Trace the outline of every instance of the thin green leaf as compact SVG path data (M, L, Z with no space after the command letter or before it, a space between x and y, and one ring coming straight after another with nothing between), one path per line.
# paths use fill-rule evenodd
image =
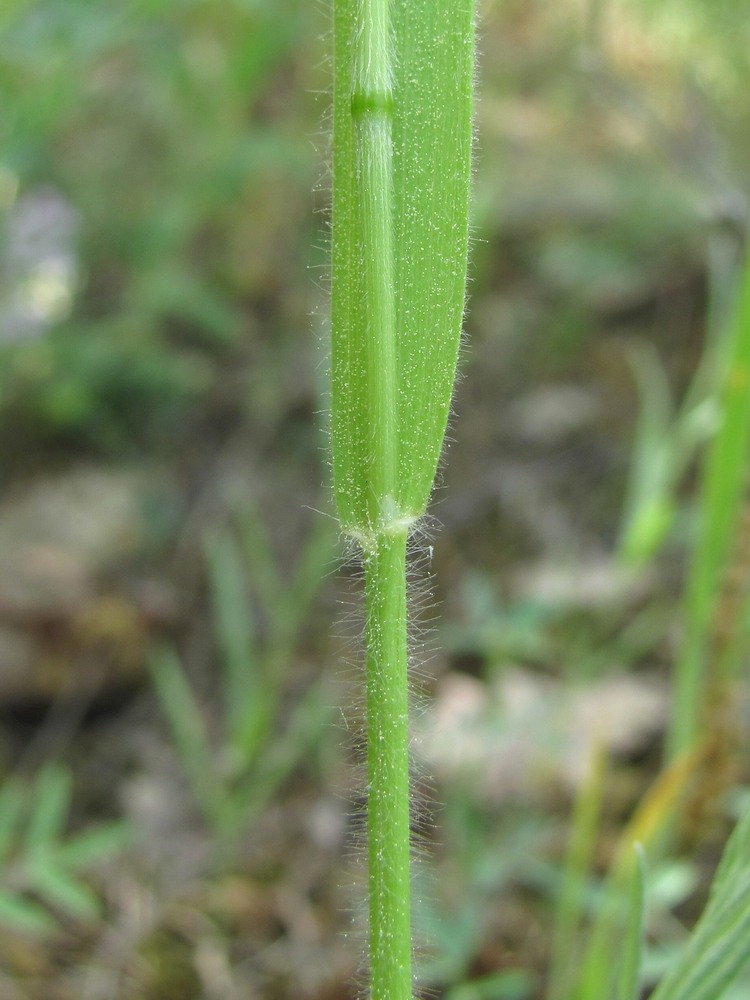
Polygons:
M243 564L234 538L226 533L212 538L205 547L209 567L212 602L226 685L226 715L230 739L237 743L240 732L253 727L253 716L261 710L261 695L262 679L259 675L259 662L255 645L252 608L247 588Z
M428 502L443 441L454 381L465 293L471 146L471 99L473 68L473 3L469 0L396 0L388 5L388 66L372 61L361 74L361 6L354 0L337 0L334 16L334 84L332 334L332 439L335 495L342 527L354 533L371 533L379 523L420 517ZM367 187L359 168L374 170Z
M445 1000L524 1000L531 995L534 984L529 974L523 971L512 970L498 973L494 973L453 988L446 995Z
M8 893L0 893L0 923L13 931L35 935L44 935L55 931L59 926L52 916L39 905L19 896L12 895Z
M658 776L640 803L621 836L617 850L603 887L603 894L598 904L581 967L579 982L570 1000L596 1000L613 995L615 967L611 957L622 938L627 922L629 910L628 889L632 884L634 855L631 846L637 842L652 851L658 851L658 846L668 828L694 766L695 754L685 753Z
M678 410L674 407L665 370L653 345L639 344L627 353L639 393L639 408L619 551L626 563L638 566L651 559L663 542L676 513L675 489L697 448L715 433L717 421L716 386L716 350L707 350Z
M727 342L719 405L719 428L710 445L706 459L701 490L701 518L685 598L686 634L676 669L676 679L672 722L668 738L668 751L672 758L693 745L696 739L705 686L711 622L717 597L720 591L719 582L736 527L739 502L746 477L748 446L750 442L750 253L746 257L737 307Z
M744 893L720 912L715 912L710 921L699 924L689 942L685 954L666 977L652 996L652 1000L718 1000L743 969L750 965L750 949L747 944L750 939L750 882L746 881Z
M125 821L103 825L75 836L57 847L54 854L56 862L69 870L75 870L87 867L109 856L119 853L131 843L134 837L133 827Z
M744 968L750 965L750 875L750 813L737 826L726 847L713 881L708 903L689 940L684 954L667 975L653 995L652 1000L717 1000Z
M674 435L670 434L673 408L669 385L666 374L653 345L638 344L629 352L628 357L635 379L639 397L638 417L631 459L631 466L625 508L624 527L620 545L620 556L629 564L639 564L650 558L662 540L672 515L674 506L670 493L676 469L672 449Z
M52 905L56 906L78 920L89 921L97 919L100 913L99 903L90 889L74 879L63 869L56 864L46 860L38 863L30 863L26 868L26 876L30 887Z
M268 531L261 512L254 503L246 500L237 518L237 527L249 576L256 596L263 611L270 619L274 618L279 607L284 605L286 589Z
M557 896L553 926L552 952L548 982L548 1000L561 1000L569 995L572 973L576 966L579 937L586 906L586 888L593 864L595 843L601 809L606 768L606 754L601 746L596 746L591 753L587 778L581 787L575 801L561 883Z
M70 772L65 768L53 764L45 767L36 778L33 788L33 802L24 842L25 851L31 854L48 849L62 835L68 816L72 791L72 778Z
M637 860L632 875L628 918L618 988L618 1000L638 1000L640 993L640 976L643 948L645 901L646 865L645 853L641 845L637 843L633 845Z
M319 518L313 524L303 545L301 556L295 568L289 592L289 612L284 622L279 615L274 624L281 627L297 641L300 629L309 611L311 603L319 592L326 567L332 560L334 535L333 528L334 522L326 518Z
M737 824L726 845L712 882L707 905L702 918L709 921L716 911L722 908L738 889L742 890L742 880L747 878L750 873L750 811Z
M17 834L25 802L24 788L20 780L14 777L10 777L4 782L0 791L0 863L5 862L8 858L14 846L14 840Z
M183 759L196 774L203 774L210 752L210 744L202 714L177 657L172 649L164 648L154 655L152 662L152 674L161 703L170 724L177 747Z
M151 661L152 677L164 712L167 717L177 749L192 785L194 793L201 807L208 816L215 818L220 814L223 791L217 781L210 742L202 714L175 652L167 647L156 652Z
M271 744L259 764L258 770L248 777L240 792L253 815L263 807L319 742L320 736L330 715L330 696L325 685L319 682L310 688L295 708L283 735Z

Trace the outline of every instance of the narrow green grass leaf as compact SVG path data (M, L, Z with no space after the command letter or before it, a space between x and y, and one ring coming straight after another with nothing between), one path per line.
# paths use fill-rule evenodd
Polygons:
M304 544L289 588L289 612L283 624L296 642L299 630L309 612L311 604L320 590L321 580L332 561L335 534L332 529L335 522L327 518L322 518L314 522Z
M693 744L697 735L706 679L711 622L722 572L736 527L738 506L747 475L750 440L750 254L746 258L737 307L726 346L726 359L719 406L720 426L708 449L702 483L699 528L687 588L685 606L686 634L676 668L672 718L668 735L668 755L673 758Z
M718 1000L743 969L750 965L750 881L746 881L743 893L724 909L714 914L709 922L699 926L688 944L687 952L668 975L653 995L651 1000Z
M645 904L646 864L645 854L640 844L633 844L637 860L633 870L630 895L629 910L618 988L617 1000L638 1000L640 993L640 974L643 951Z
M326 686L320 683L312 686L295 707L283 734L269 742L267 750L258 761L258 765L235 794L241 799L245 818L256 815L272 798L297 767L313 755L320 739L320 735L330 717L331 707L330 695Z
M630 462L631 466L625 508L624 523L619 546L621 558L629 565L643 565L657 549L670 522L674 506L670 493L676 472L673 450L674 436L672 422L674 409L667 377L654 346L650 344L638 345L629 353L628 358L635 380L639 398L638 417Z
M286 588L262 513L253 502L246 501L239 512L236 521L238 534L244 559L253 588L264 614L273 619L279 606L284 600Z
M657 852L677 806L683 795L696 758L694 753L684 754L676 760L658 776L641 801L622 834L603 888L602 896L597 907L581 966L577 986L570 992L570 1000L598 1000L614 995L616 965L612 961L613 950L618 948L627 924L629 909L629 888L632 884L634 864L637 859L632 846L638 842L645 850Z
M24 808L25 800L24 789L21 782L17 778L11 777L4 782L0 791L0 863L6 862L12 850L19 827Z
M533 981L528 973L516 970L491 974L453 988L446 995L445 1000L525 1000L531 995L533 987Z
M728 843L713 881L708 903L689 940L685 952L652 995L652 1000L719 1000L741 972L750 964L750 814L738 824Z
M552 947L547 994L548 1000L563 1000L568 997L578 957L579 937L586 908L585 892L593 864L595 847L603 796L606 767L606 755L602 747L596 746L592 752L589 763L589 772L575 800L569 840L554 914Z
M175 652L165 647L153 656L152 673L158 695L173 732L176 744L184 760L195 774L203 775L210 755L210 744L202 714Z
M225 792L217 783L217 776L214 770L211 744L202 714L175 652L167 647L156 652L151 661L151 673L162 708L167 718L180 758L189 778L197 800L206 815L214 821L219 822L223 811L222 800Z
M53 932L58 928L58 924L52 916L39 905L19 896L0 892L0 923L13 931L35 935L43 935Z
M62 835L68 816L72 791L72 779L69 770L53 764L45 766L36 778L33 789L33 800L24 843L25 851L31 854L48 849Z
M713 879L706 909L704 913L704 919L710 920L715 910L723 906L727 898L736 890L742 879L750 870L750 812L736 826L725 848Z
M465 293L471 146L471 102L473 67L473 3L469 0L398 0L382 5L386 18L382 66L361 56L363 22L371 6L356 0L337 0L335 5L332 294L332 439L335 494L342 528L357 534L369 534L382 522L414 519L423 513L431 492L447 420L455 373Z
M85 921L95 920L99 915L99 903L89 888L76 881L63 869L50 860L26 865L26 877L30 887L51 905L56 906L78 920Z
M473 31L474 7L471 0L405 0L394 4L394 32L399 44L395 57L394 116L394 232L399 378L398 394L400 482L400 509L408 516L418 516L425 509L430 495L443 440L453 388L465 296L468 237L474 42Z
M675 493L678 484L697 449L715 433L718 406L716 398L717 364L721 359L721 345L708 348L678 409L672 400L667 375L653 344L640 344L629 351L629 359L639 394L639 407L619 549L620 558L629 566L641 566L654 556L663 543L677 511Z
M134 839L135 831L129 823L123 821L110 823L73 837L57 847L54 854L56 862L68 870L75 870L87 867L105 858L118 853L127 847Z
M206 546L206 557L208 562L212 602L226 685L226 716L229 740L239 749L251 739L250 735L257 727L256 715L262 711L261 679L254 632L253 615L242 560L232 536L224 534L211 539Z

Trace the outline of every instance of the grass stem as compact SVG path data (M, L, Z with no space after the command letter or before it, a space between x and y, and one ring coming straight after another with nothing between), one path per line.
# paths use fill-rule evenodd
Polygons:
M370 933L370 1000L411 1000L409 731L407 669L406 551L408 531L427 510L449 412L459 344L466 272L471 144L471 106L474 44L472 0L335 0L333 7L334 46L331 337L331 429L334 489L341 530L360 545L365 569Z
M406 532L381 534L365 562L366 596L368 762L368 824L370 924L370 1000L410 1000L412 993L410 912L409 794L406 581Z

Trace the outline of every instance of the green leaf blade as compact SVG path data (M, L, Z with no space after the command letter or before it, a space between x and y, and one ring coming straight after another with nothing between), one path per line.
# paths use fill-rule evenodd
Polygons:
M121 852L133 842L135 835L133 827L126 821L118 821L102 825L77 835L59 846L55 852L55 858L59 864L70 870L80 870Z
M11 777L5 780L0 788L0 863L6 862L13 848L23 813L25 801L24 789L19 779Z
M631 881L628 919L624 942L624 949L618 984L618 1000L638 1000L640 993L640 977L644 940L644 927L646 894L646 864L645 853L641 845L637 843L633 846L636 853L636 860Z
M470 183L474 13L472 0L395 0L389 5L390 33L391 101L353 101L360 3L342 0L335 5L332 290L332 440L334 487L341 526L352 534L371 535L384 520L411 522L423 514L431 492L448 419L460 339L465 290ZM380 206L391 218L374 218L362 178L369 145L387 142L392 176ZM367 276L373 272L390 276L395 314L395 397L389 407L383 404L393 384L387 363L374 368L379 358L390 358L388 349L373 349L373 340L390 338L388 310L368 291ZM392 496L383 495L380 438L396 430L390 462L396 466ZM383 129L359 135L357 120L368 115L383 118ZM370 329L374 318L384 318L381 329ZM392 256L392 262L372 259L374 246L377 256ZM372 174L386 188L382 170Z
M51 764L44 767L36 779L33 793L34 799L25 839L25 850L30 854L48 850L53 843L62 836L68 816L72 791L72 777L68 770L57 765Z
M750 842L750 814L739 823L727 845L713 881L708 903L689 940L684 954L666 976L652 996L652 1000L718 1000L750 962L750 858L747 853Z
M404 515L417 518L424 512L430 496L446 430L455 377L465 299L472 134L473 28L474 12L471 0L404 0L393 4L394 35L398 42L394 88L396 112L393 125L395 264L399 378L398 413L400 472L399 504Z
M84 922L93 921L99 917L100 911L98 901L89 888L73 878L63 869L53 862L45 860L28 866L27 875L28 881L37 893L52 905L56 906L74 918Z
M0 896L0 924L16 932L42 936L53 932L58 929L58 925L54 918L39 905L19 896L4 891Z

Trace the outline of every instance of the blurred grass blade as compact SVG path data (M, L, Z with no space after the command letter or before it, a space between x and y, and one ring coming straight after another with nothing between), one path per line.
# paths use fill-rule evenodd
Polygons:
M552 951L548 981L548 1000L561 1000L568 997L571 983L571 974L577 959L576 949L585 911L585 887L591 871L602 802L606 769L606 754L600 744L593 748L589 762L589 772L575 800L569 840L564 863L561 883L557 898L553 923Z
M17 835L24 808L25 798L23 786L19 779L10 776L4 782L0 791L0 865L7 860L14 846L14 839Z
M258 814L268 803L293 772L305 759L313 756L331 712L331 700L327 687L319 682L310 688L295 707L284 733L268 747L267 751L258 762L258 766L246 780L241 793L247 807L243 814L246 819Z
M268 626L267 658L269 679L279 688L293 660L293 654L300 638L300 633L309 615L311 604L320 590L327 566L331 560L335 535L335 520L320 517L312 525L302 545L301 552L293 571L291 581L283 586L281 595L274 605L269 605L269 594L262 594L261 581L254 581L258 597L267 608Z
M262 611L272 620L276 617L278 609L284 602L286 588L279 567L278 561L273 549L266 524L261 513L254 502L245 500L237 518L237 528L249 576Z
M526 972L512 970L491 974L453 988L446 995L445 1000L527 1000L531 995L534 984L530 975Z
M24 898L5 892L0 892L0 924L14 931L34 935L46 935L58 929L58 925L52 916L39 905Z
M152 656L151 672L159 699L170 726L177 749L201 808L212 818L217 819L222 809L223 790L217 783L217 777L213 770L211 746L202 714L175 652L170 647L163 647Z
M310 605L319 591L326 568L332 561L335 533L334 529L335 521L327 518L320 518L314 521L302 547L302 552L294 572L294 576L289 591L289 613L286 625L288 632L293 634L296 641L301 626L310 609Z
M69 811L72 791L72 779L69 770L51 763L42 769L34 782L32 807L25 836L24 849L30 854L49 849L63 834Z
M708 349L677 411L672 400L667 374L654 346L648 343L636 345L628 351L628 359L635 378L639 399L639 411L631 460L625 509L618 548L620 557L627 565L639 567L652 558L662 545L677 512L676 491L679 482L696 451L716 430L717 421L716 386L716 349Z
M258 726L256 717L261 711L263 680L259 675L259 660L256 647L253 623L253 614L242 561L233 537L224 533L209 540L206 546L213 610L219 642L226 685L225 697L228 738L239 750Z
M76 919L83 921L94 921L100 916L99 902L89 888L78 882L56 863L45 862L31 863L26 868L26 874L29 885L38 895Z
M728 844L713 883L708 905L693 931L685 952L652 995L651 1000L720 1000L724 992L750 963L750 853L750 813L737 826Z
M672 716L669 729L667 751L670 758L674 758L695 743L700 722L700 707L704 700L711 624L722 574L736 527L739 503L747 477L750 436L750 253L746 258L736 313L729 330L719 404L720 426L709 447L704 466L698 532L687 586L684 617L686 632L676 667Z
M630 907L625 937L617 1000L640 1000L640 975L644 940L646 864L645 854L640 844L636 843L634 849L636 856L636 863L633 870L629 903Z
M640 565L651 556L662 540L671 516L670 490L674 471L671 452L674 436L670 433L673 408L673 404L666 374L653 344L637 344L628 352L628 360L635 379L639 401L635 438L632 449L622 537L619 543L620 556L629 565Z
M162 706L168 717L178 747L184 759L190 762L191 768L196 773L204 773L206 762L210 755L210 744L201 711L185 676L181 665L174 651L168 648L163 648L153 657L152 670L156 687Z
M645 856L648 851L657 852L673 821L678 804L683 796L697 759L697 753L693 752L678 758L658 776L641 801L620 837L589 936L583 960L578 988L572 992L572 1000L598 1000L612 995L615 969L612 960L626 927L629 909L629 891L639 858L632 849L636 843L642 846Z
M56 861L70 871L88 866L121 851L131 843L134 837L134 830L129 823L124 821L110 823L72 838L65 843L56 848L55 855Z
M713 879L707 905L703 916L705 920L710 920L716 911L733 892L750 870L750 814L738 823L725 848Z

